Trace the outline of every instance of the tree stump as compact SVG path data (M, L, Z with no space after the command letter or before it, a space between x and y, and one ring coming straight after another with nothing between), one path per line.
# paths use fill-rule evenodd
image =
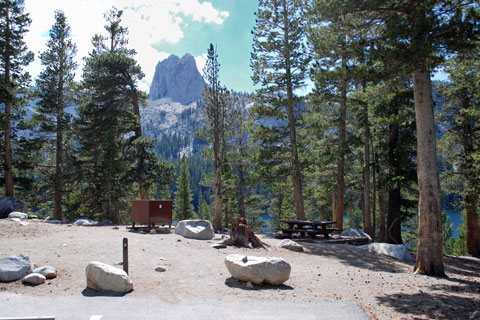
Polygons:
M232 222L230 234L230 238L223 241L223 244L228 245L233 245L241 247L249 247L250 242L253 248L266 248L264 243L257 237L251 229L247 222L245 218L237 217L233 217Z

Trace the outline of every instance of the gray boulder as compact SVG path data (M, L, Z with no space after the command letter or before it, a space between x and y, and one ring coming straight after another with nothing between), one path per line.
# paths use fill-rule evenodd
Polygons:
M16 211L12 211L14 212L9 213L8 218L10 219L14 218L23 219L28 219L29 217L30 216L26 213Z
M236 254L232 254L225 258L225 263L228 270L233 277L241 281L249 281L254 284L259 284L264 283L274 285L280 285L289 279L291 268L290 264L280 258L270 257L264 257L248 256Z
M17 255L15 256L11 256L0 260L0 281L5 282L15 281L21 279L32 272L33 264L29 257L24 255Z
M296 242L290 239L283 239L277 246L277 248L284 248L292 251L299 252L304 252L303 247Z
M73 222L73 225L78 226L94 226L98 225L98 222L94 220L86 219L88 218L79 218Z
M11 212L16 211L25 211L26 208L24 204L15 198L10 196L0 198L0 218L2 219L6 219Z
M353 229L346 229L348 230L344 230L340 235L341 236L357 238L368 238L370 242L373 239L367 234L359 230Z
M49 266L45 266L36 269L32 272L37 273L38 273L44 276L48 279L52 279L57 277L57 272L56 268Z
M412 262L413 259L407 248L402 244L394 245L396 244L380 243L371 243L367 245L358 246L357 248L373 252L387 255L404 262Z
M88 264L86 268L87 287L93 290L100 292L104 292L125 293L129 292L133 290L133 282L125 271L106 264L101 262L93 261Z
M181 235L187 238L202 240L210 240L214 238L215 234L212 226L209 220L183 220L177 223L174 233L180 235Z
M27 284L35 285L39 285L45 283L46 279L47 278L43 275L39 273L30 273L22 279L22 283Z

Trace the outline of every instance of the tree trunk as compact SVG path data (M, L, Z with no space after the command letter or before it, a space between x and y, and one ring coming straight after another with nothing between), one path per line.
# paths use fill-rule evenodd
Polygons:
M215 163L215 183L214 187L215 195L215 209L214 224L214 228L217 232L222 230L222 187L221 171L221 167L220 150L219 152L220 143L218 139L218 145L215 141L216 148L214 145ZM217 140L217 136L215 139Z
M336 215L336 197L335 190L332 190L332 219L333 221Z
M143 145L138 145L137 150L138 155L137 163L139 170L139 174L138 178L140 193L140 200L147 200L149 197L149 193L147 184L145 170L146 172L144 155L145 151ZM133 95L132 101L134 113L138 118L139 122L135 129L135 138L141 138L143 134L142 131L140 110L139 105L138 96L135 92ZM132 90L134 89L132 86Z
M63 169L62 171L63 163L63 128L62 124L63 118L63 112L59 112L57 116L57 122L56 145L56 161L55 184L55 188L54 211L54 220L62 220L63 208L62 210L63 180Z
M338 190L337 188L338 196L337 207L335 219L336 223L336 227L342 231L343 227L344 201L345 184L344 180L345 154L346 121L346 113L347 91L347 80L343 79L341 86L340 113L339 136L339 157L337 161L337 182ZM346 58L342 56L342 64L345 73L346 71Z
M445 277L443 258L443 248L441 208L441 196L437 162L435 124L430 74L426 69L418 69L413 72L413 83L417 133L417 168L419 195L419 212L418 245L417 255L414 270L416 274L432 275Z
M249 243L251 243L253 248L265 248L265 244L259 239L255 235L251 228L247 223L245 218L237 217L233 217L232 220L230 235L230 238L223 241L223 244L229 245L233 245L241 247L249 247Z
M385 236L385 217L384 202L383 195L381 191L378 192L378 196L380 219L380 233L379 238L380 236L380 242L384 242L386 241Z
M467 253L471 256L480 258L480 235L479 218L477 212L478 199L475 193L474 184L475 184L474 179L471 175L474 171L472 167L473 163L472 154L474 151L473 135L474 135L471 124L473 119L467 115L470 103L470 99L464 97L462 101L463 131L463 137L462 141L463 145L465 162L464 174L467 186L467 195L465 196L466 214L467 218L466 222L467 226L467 240L466 238Z
M398 110L396 110L394 122L389 127L388 159L389 167L389 175L391 181L388 192L388 212L387 217L386 240L387 243L397 244L401 244L403 243L401 235L401 190L397 181L392 181L399 173L399 168L400 164L397 156L398 150L399 131Z
M376 191L376 155L374 152L373 147L373 140L371 144L372 145L372 149L373 163L371 174L372 172L372 189L373 187L372 194L372 238L373 242L375 242L376 234ZM374 131L373 134L375 134Z
M285 29L284 32L284 52L286 79L286 85L288 116L288 120L290 144L292 173L292 180L294 191L294 195L296 218L299 220L305 220L304 206L301 173L301 168L298 155L296 136L296 121L294 113L295 102L293 98L293 92L290 56L289 31L289 18L285 0L283 2L283 16Z
M9 100L5 104L6 122L5 131L4 153L5 177L5 196L14 196L13 170L12 156L11 139L11 112L12 104Z
M374 238L373 231L372 233L370 202L370 129L368 121L368 106L369 105L365 104L363 112L364 122L364 137L365 141L364 150L364 208L364 218L363 216L364 224L364 229L367 234Z

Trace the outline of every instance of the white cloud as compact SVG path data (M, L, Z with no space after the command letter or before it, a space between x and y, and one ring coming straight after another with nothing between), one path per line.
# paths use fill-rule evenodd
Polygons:
M79 67L77 71L77 79L79 79L83 65L83 59L91 50L91 37L97 33L104 33L105 20L103 16L113 5L120 9L124 10L123 23L129 30L129 46L137 51L137 60L146 76L140 84L142 90L148 90L157 62L168 57L168 53L159 51L152 46L164 42L175 44L181 40L188 25L185 19L190 18L194 21L209 23L221 24L229 15L229 11L218 11L209 1L193 0L66 0L50 0L46 1L32 0L25 0L26 10L32 19L30 30L25 39L30 50L35 53L36 60L27 68L35 78L42 69L37 53L45 51L45 44L48 39L48 32L54 22L54 10L58 9L64 11L72 29L73 40L78 47L77 60ZM203 66L201 56L196 58L197 65L202 64L197 68L201 71Z

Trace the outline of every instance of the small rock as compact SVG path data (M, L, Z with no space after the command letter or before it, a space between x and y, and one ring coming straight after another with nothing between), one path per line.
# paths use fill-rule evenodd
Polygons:
M284 248L293 251L298 252L302 252L304 251L303 247L296 242L292 240L288 239L283 239L277 246L277 248Z
M10 219L14 218L23 219L28 219L28 214L26 213L15 211L10 213L9 212L8 218Z
M73 222L73 225L78 226L94 226L98 225L98 222L90 219L83 218L79 218Z
M147 233L143 230L142 230L138 233L141 234L145 234Z
M473 312L471 316L468 318L473 320L480 319L480 311L476 311L474 312Z
M228 247L224 244L218 243L216 244L211 245L212 248L217 249L223 249Z
M29 274L22 279L22 283L27 284L35 285L39 285L45 283L46 279L47 278L43 275L39 273L35 273L35 272Z
M165 272L167 269L167 268L163 266L159 266L155 268L155 271L161 272Z
M48 279L52 279L57 277L57 269L51 266L43 266L45 267L41 267L34 270L33 272L36 273L43 275L44 277Z
M159 260L163 260L161 261L167 260L163 257L160 257Z
M177 242L181 242L182 240L181 239L177 239Z
M69 246L65 243L61 245L63 246L61 247L65 247Z
M151 229L149 233L152 234L156 234L157 233L155 229Z
M248 281L245 286L245 287L250 289L254 289L254 288L253 284L249 281Z
M111 292L124 293L129 292L133 290L133 282L125 271L103 263L95 261L89 263L86 269L87 287L93 290L101 292Z
M213 228L211 222L207 220L183 220L178 222L175 229L174 233L180 235L184 236L186 238L201 240L212 240L215 236Z
M12 256L0 260L0 281L7 282L13 281L21 279L32 272L33 264L28 256L22 255L18 255L16 256Z

